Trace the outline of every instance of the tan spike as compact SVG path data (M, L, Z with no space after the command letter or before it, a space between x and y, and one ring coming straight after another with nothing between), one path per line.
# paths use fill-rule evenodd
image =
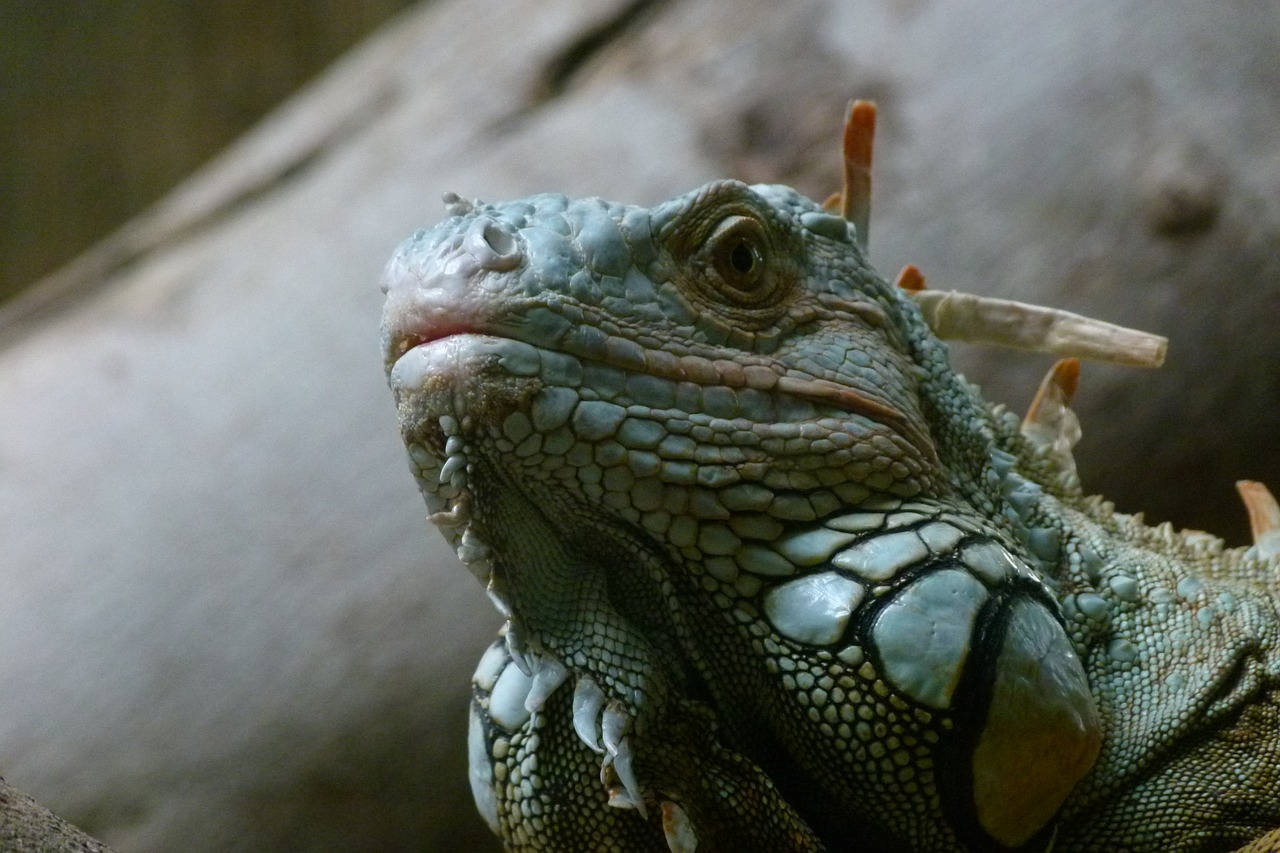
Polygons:
M691 822L684 810L681 806L673 801L665 800L661 802L661 820L664 833L671 853L694 853L698 845L698 840Z
M1080 424L1070 405L1078 387L1080 363L1075 357L1057 361L1044 378L1029 408L1021 426L1022 435L1033 444L1046 449L1063 474L1075 476L1076 470L1072 449L1081 437Z
M854 224L857 242L865 251L869 243L869 227L871 204L871 174L873 143L877 106L873 101L855 100L850 103L843 134L842 154L843 166L843 190L840 196L840 210L844 218Z
M1024 428L1029 424L1053 424L1059 410L1070 406L1078 389L1080 370L1080 361L1074 358L1060 359L1054 364L1044 378L1029 408L1023 424Z
M1166 338L1074 314L1063 310L971 294L926 289L907 293L916 301L929 325L940 338L1044 352L1055 355L1146 367L1157 367L1163 363L1167 348Z
M1236 486L1248 514L1255 545L1259 553L1265 557L1273 557L1280 554L1280 506L1265 484L1256 481L1238 480Z
M907 264L900 271L895 281L895 286L910 293L917 293L926 289L926 281L924 276L915 264Z

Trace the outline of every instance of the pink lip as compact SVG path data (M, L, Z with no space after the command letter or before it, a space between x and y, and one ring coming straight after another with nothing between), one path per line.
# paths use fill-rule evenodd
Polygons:
M422 287L417 277L406 276L407 281L394 282L384 309L384 337L388 367L397 359L412 349L458 335L483 333L479 326L483 311L471 293L461 287Z
M383 313L383 338L388 367L410 350L456 335L480 333L477 324L487 313L482 296L475 291L474 279L482 267L464 247L444 242L425 258L407 259L399 255L394 257L384 272L384 285L387 295Z
M392 349L389 364L393 362L405 354L417 348L435 343L451 337L462 335L475 334L476 330L472 327L461 323L445 324L414 334L406 334L399 336Z
M416 336L409 340L410 348L435 342L439 340L457 335L472 334L476 333L476 329L471 325L459 322L442 324L431 329L427 333Z

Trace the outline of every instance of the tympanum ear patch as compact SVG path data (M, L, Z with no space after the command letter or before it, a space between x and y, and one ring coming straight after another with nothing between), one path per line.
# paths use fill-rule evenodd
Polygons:
M993 838L1010 847L1019 846L1047 824L1079 780L1092 768L1101 747L1101 722L1081 665L1062 627L1040 604L1026 600L1013 603L1003 642L996 661L994 689L986 721L973 756L973 789L978 821Z

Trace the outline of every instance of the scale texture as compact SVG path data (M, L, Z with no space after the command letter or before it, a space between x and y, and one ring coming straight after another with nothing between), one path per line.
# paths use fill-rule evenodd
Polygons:
M956 371L911 298L870 269L850 224L786 187L718 181L651 209L549 194L493 205L447 196L448 219L406 240L388 266L382 343L411 466L435 521L508 621L474 673L470 742L472 787L479 810L509 850L1235 850L1280 828L1280 584L1274 542L1231 551L1210 535L1150 526L1081 491L1070 450L1079 432L1065 401L1050 399L1026 422L988 403Z

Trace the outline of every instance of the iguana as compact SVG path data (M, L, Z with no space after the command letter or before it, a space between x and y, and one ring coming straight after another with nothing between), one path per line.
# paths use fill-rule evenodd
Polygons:
M1150 526L1081 491L1070 451L1080 432L1069 407L1079 362L1055 365L1025 421L988 402L951 367L937 331L1071 352L1128 356L1152 339L1040 309L933 293L909 269L895 288L871 269L865 254L870 108L855 106L846 134L846 191L823 206L784 186L716 181L651 209L550 193L495 205L446 195L447 220L404 241L387 267L382 346L411 467L435 521L508 621L475 672L469 741L472 786L479 811L510 851L1179 850L1280 850L1280 510L1263 486L1243 487L1257 542L1233 551L1208 534Z

